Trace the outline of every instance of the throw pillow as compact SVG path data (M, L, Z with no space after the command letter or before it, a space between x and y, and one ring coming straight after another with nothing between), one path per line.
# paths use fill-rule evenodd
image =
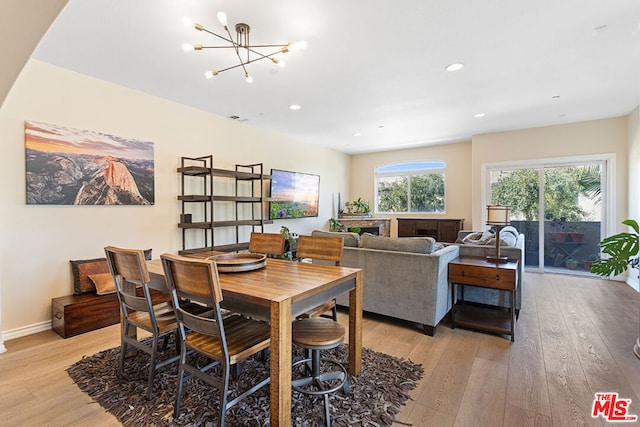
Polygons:
M101 273L97 274L89 275L89 279L94 283L96 290L96 295L105 295L117 292L116 291L116 286L111 273Z
M435 245L435 239L428 237L422 237L412 238L408 237L404 238L395 238L376 236L366 233L361 236L361 244L363 248L376 249L394 251L429 254L433 252Z
M83 293L92 292L96 290L94 283L89 278L90 275L104 273L109 273L109 270L106 258L94 258L96 259L76 260L71 260L70 262L71 266L74 294L78 295Z
M89 275L105 273L110 273L106 258L93 258L95 259L75 260L70 260L72 282L75 296L84 293L97 291L95 285L89 277ZM152 260L152 249L147 249L143 251L146 260Z

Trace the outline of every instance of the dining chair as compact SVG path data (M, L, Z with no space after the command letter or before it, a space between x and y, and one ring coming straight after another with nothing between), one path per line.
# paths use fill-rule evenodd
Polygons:
M270 327L264 322L251 319L238 314L222 315L220 305L223 297L215 262L211 260L188 258L165 253L161 257L167 285L171 293L176 315L181 343L177 390L173 417L179 418L185 373L198 379L218 389L220 398L219 419L220 427L224 425L226 411L245 398L270 382L270 376L262 380L229 401L228 397L230 373L230 367L270 346ZM201 303L212 309L209 315L195 314L183 309L182 305L185 300ZM212 362L202 366L195 365L191 352L206 356ZM216 366L221 366L219 377L212 375L210 369Z
M155 374L157 370L180 359L178 355L158 362L158 348L160 339L164 338L165 347L170 334L176 334L176 348L179 344L176 319L173 306L167 302L153 304L149 288L150 278L145 259L144 251L135 249L126 249L108 246L104 248L109 269L114 279L121 309L121 348L118 375L121 380L124 376L124 370L127 353L137 350L141 350L150 355L147 399L152 399ZM136 334L130 335L130 327L138 328L151 334L150 338L138 341ZM137 288L142 289L142 296L138 295Z
M285 238L284 234L278 233L265 233L251 232L249 244L248 252L280 256L284 254L285 244Z
M296 256L301 261L308 259L326 261L330 262L337 266L340 264L343 252L343 239L340 237L316 236L309 236L301 235L298 239L297 253ZM324 313L331 311L333 315L329 316L335 321L337 321L337 312L335 299L324 303L317 307L304 313L301 317L316 317L320 316L327 317Z

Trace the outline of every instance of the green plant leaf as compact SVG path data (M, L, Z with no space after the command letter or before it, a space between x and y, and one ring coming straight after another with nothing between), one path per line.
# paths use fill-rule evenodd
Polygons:
M640 234L640 229L638 224L635 220L631 219L626 219L628 220L624 220L622 223L633 228L636 234Z
M624 232L603 239L600 243L600 245L602 252L618 259L623 258L627 260L637 255L639 250L638 239L638 235Z
M624 272L627 268L630 262L627 260L615 258L609 258L605 259L596 260L591 266L590 271L595 274L605 277L612 275L618 275Z

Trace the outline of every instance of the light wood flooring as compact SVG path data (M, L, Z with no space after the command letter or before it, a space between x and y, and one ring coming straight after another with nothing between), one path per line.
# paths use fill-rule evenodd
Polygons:
M366 347L421 363L426 374L398 416L398 421L416 426L555 426L608 425L600 419L593 419L590 415L595 392L618 392L621 398L632 399L630 413L640 415L640 362L632 351L639 329L640 296L624 283L561 275L527 273L524 278L523 308L517 324L515 344L499 336L459 328L452 330L446 322L438 326L435 337L425 336L412 325L365 316L362 341ZM0 356L0 426L108 426L120 424L77 388L64 370L83 356L119 345L118 325L64 340L51 331L5 342L8 351ZM346 325L347 316L340 312L340 321Z

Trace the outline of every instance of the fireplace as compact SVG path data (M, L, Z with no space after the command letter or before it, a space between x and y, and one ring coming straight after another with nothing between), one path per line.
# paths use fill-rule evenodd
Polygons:
M377 227L358 227L359 229L359 234L361 235L365 233L367 233L378 236L380 235L380 227L375 226ZM355 230L349 227L347 231L353 232Z
M349 218L340 218L339 220L348 230L352 228L360 228L360 234L367 232L376 235L390 237L390 218L383 218L351 217Z

